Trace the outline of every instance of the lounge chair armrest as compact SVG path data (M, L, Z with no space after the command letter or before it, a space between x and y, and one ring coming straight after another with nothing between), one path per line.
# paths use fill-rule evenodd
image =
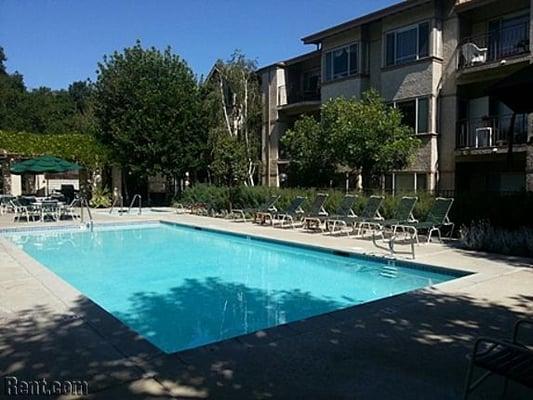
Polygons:
M403 230L405 230L411 232L412 234L416 234L417 233L417 229L415 226L409 225L398 224L391 226L394 228L400 228Z
M486 352L491 350L498 345L513 349L517 351L529 353L533 354L533 350L519 344L513 343L507 340L493 338L491 337L478 337L475 342L472 354L472 359L475 363L476 356L483 356ZM484 344L487 346L484 351L479 351L480 346Z
M520 319L515 323L513 331L513 343L518 344L518 336L520 332L520 328L524 326L524 325L533 327L533 320L531 319Z

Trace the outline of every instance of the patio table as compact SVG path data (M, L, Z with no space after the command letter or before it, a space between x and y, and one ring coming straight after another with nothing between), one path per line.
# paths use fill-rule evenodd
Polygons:
M38 201L30 203L39 213L40 217L38 222L45 222L46 215L50 215L54 221L58 221L60 218L60 211L64 204L65 203L54 201Z

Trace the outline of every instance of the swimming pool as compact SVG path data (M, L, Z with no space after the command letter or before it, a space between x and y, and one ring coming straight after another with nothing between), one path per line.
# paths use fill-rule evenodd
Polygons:
M405 292L450 280L465 274L425 268L415 268L403 263L330 252L279 243L166 223L147 223L135 225L96 226L93 232L81 229L15 232L2 234L38 261L165 352L170 353L210 343Z

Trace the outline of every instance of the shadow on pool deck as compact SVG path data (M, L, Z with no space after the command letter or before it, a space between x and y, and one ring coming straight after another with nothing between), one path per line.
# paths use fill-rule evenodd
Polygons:
M5 317L0 323L0 369L2 376L14 375L19 378L80 379L89 381L90 398L171 398L188 399L199 398L228 399L455 399L460 398L470 350L475 337L481 335L508 337L513 323L518 318L533 315L533 294L524 290L518 295L516 289L507 293L493 292L494 302L485 301L483 293L475 297L462 294L450 295L434 289L414 292L242 337L170 355L162 354L126 329L87 299L80 299L75 307L62 314L55 314L45 307ZM205 284L194 282L185 289L177 288L164 295L142 293L135 296L135 306L144 318L156 319L153 323L166 325L184 309L200 309L191 301L190 290L199 291L216 319L220 316L219 302L213 302L213 296L220 300L220 291L231 297L235 292L218 281ZM313 298L304 293L285 293L285 302L292 307L318 307ZM496 399L502 382L494 377L474 398ZM531 392L512 384L509 399L530 399ZM245 294L248 302L265 302L264 293L249 291ZM243 318L247 310L234 304L230 314L237 319ZM517 275L506 283L499 279L497 284L510 287L521 278Z

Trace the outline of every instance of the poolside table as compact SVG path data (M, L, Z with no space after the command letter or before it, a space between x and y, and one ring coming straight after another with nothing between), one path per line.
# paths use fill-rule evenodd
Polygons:
M31 206L38 211L39 215L40 215L39 222L45 222L46 216L50 216L53 221L58 221L61 216L61 209L64 205L64 203L56 201L44 200L46 201L40 201L32 202Z

